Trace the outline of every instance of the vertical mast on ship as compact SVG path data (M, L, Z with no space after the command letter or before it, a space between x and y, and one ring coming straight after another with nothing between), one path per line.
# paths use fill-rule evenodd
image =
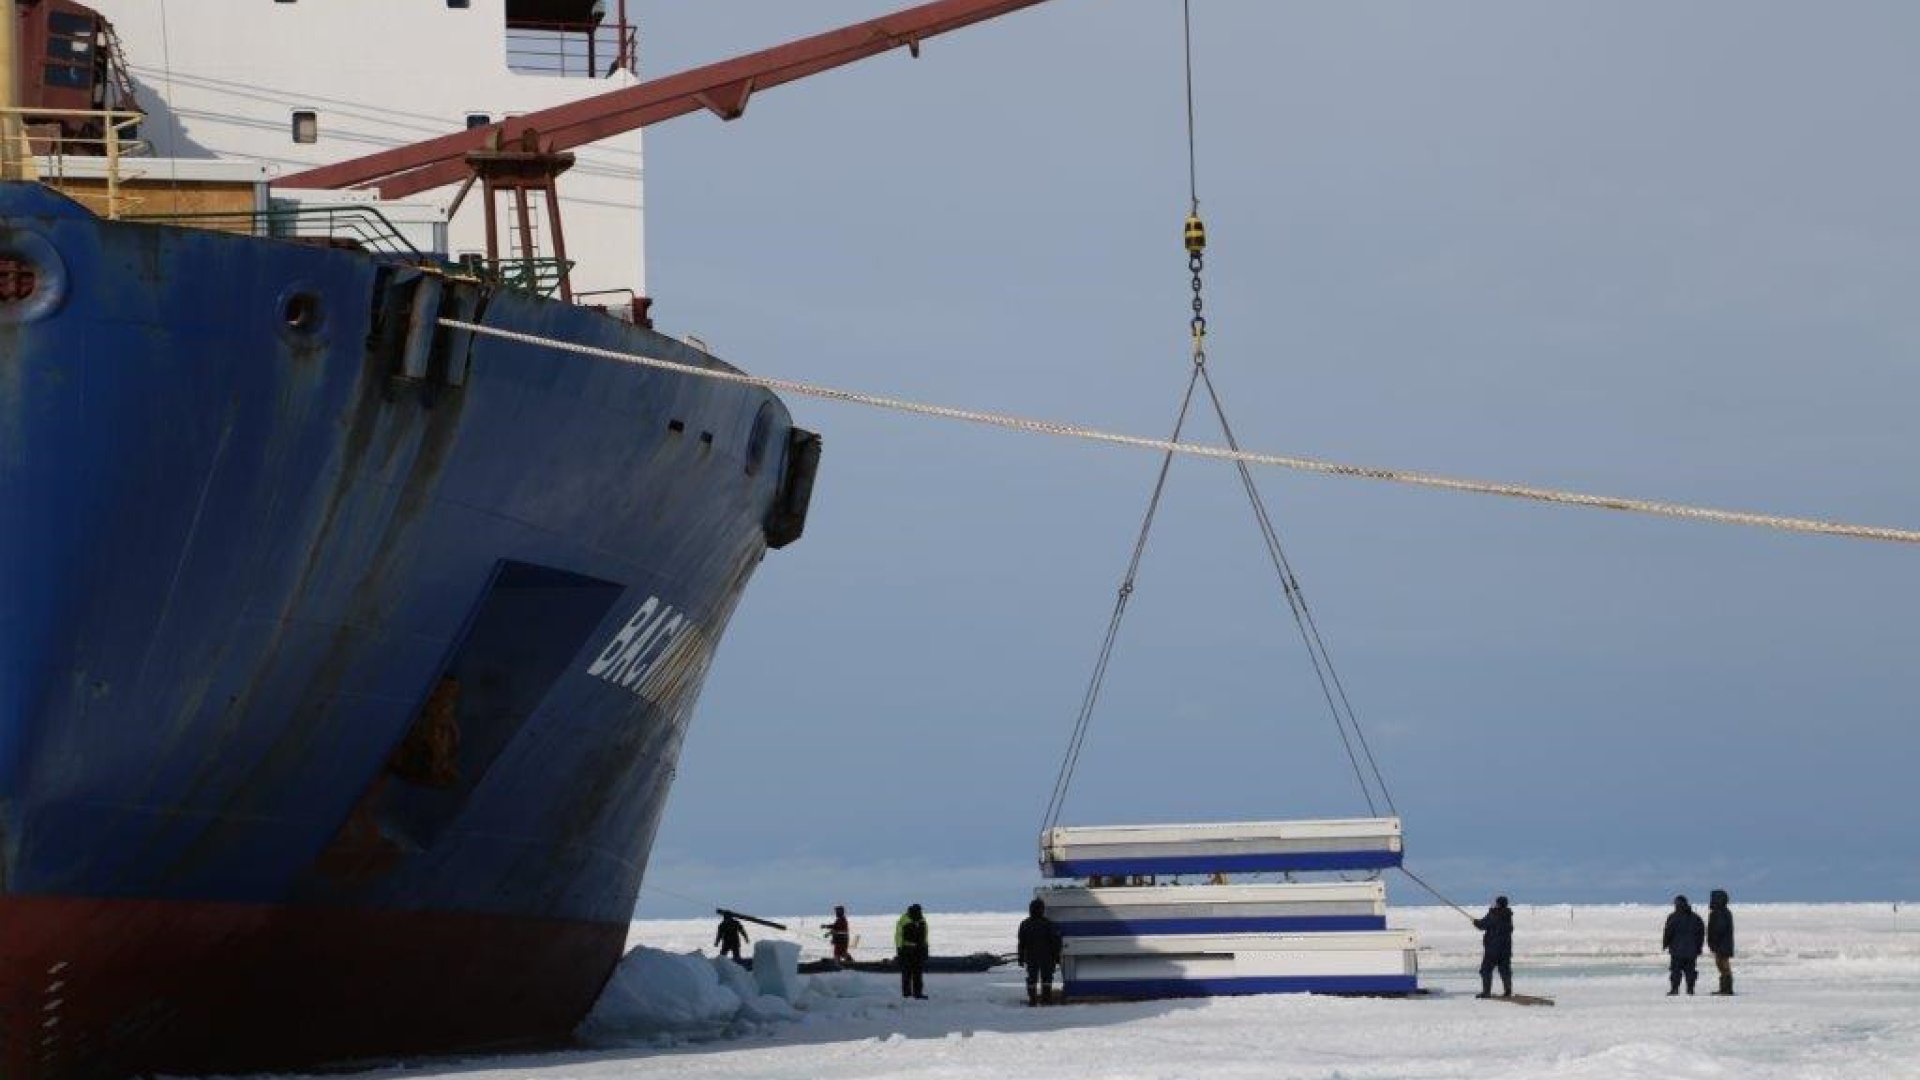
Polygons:
M0 180L11 181L32 180L37 178L18 105L19 70L16 63L17 9L9 2L4 18L0 18Z

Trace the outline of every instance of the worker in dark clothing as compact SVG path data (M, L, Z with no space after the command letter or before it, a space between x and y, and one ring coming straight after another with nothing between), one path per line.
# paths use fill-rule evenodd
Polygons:
M1684 979L1687 994L1694 995L1697 978L1697 961L1705 943L1706 927L1699 915L1693 911L1686 897L1682 895L1675 898L1674 909L1669 915L1665 924L1662 943L1670 958L1669 980L1670 984L1669 996L1677 995Z
M1727 892L1723 890L1713 890L1710 897L1710 910L1707 922L1706 943L1714 958L1719 977L1719 989L1715 991L1716 995L1730 996L1734 994L1731 960L1735 954L1734 923Z
M832 947L834 961L841 964L852 964L849 946L851 941L849 923L844 906L836 906L834 919L830 924L822 924L822 929L826 930Z
M929 951L928 929L920 905L912 904L896 923L895 940L903 997L925 999L924 986L924 973Z
M1512 997L1512 972L1511 968L1513 919L1507 896L1498 896L1485 916L1472 921L1474 926L1483 931L1483 957L1480 969L1482 989L1477 998L1491 998L1492 974L1497 970L1502 982L1502 997Z
M741 945L750 939L745 927L732 912L723 911L721 921L716 931L715 943L719 948L721 957L730 957L738 962L741 958Z
M1046 904L1036 897L1030 903L1028 917L1019 925L1017 939L1017 959L1025 971L1028 1006L1052 1004L1052 984L1063 950L1062 936L1056 925L1044 913Z

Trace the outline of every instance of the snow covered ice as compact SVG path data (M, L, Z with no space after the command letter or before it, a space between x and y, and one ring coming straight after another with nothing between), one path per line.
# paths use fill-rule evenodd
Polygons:
M388 1076L457 1073L462 1079L615 1080L655 1077L775 1078L1141 1078L1474 1078L1478 1080L1920 1078L1920 910L1881 905L1740 905L1738 898L1737 998L1713 998L1709 963L1697 997L1666 998L1665 962L1657 947L1665 906L1517 906L1516 991L1557 998L1556 1008L1525 1008L1477 1000L1478 933L1444 908L1395 908L1390 923L1419 931L1424 1000L1287 996L1026 1008L1018 971L928 976L928 1002L901 1001L892 976L848 974L803 977L793 1000L761 993L753 975L690 953L711 944L711 920L636 922L629 943L646 949L628 958L582 1032L585 1048L548 1054L413 1064ZM1019 913L929 914L935 952L1010 951ZM883 955L895 915L854 918L862 958ZM824 943L792 937L817 957Z

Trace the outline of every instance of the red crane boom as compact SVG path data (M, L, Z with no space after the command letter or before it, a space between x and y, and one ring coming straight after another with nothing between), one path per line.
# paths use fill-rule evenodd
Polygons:
M916 57L922 40L1038 4L1045 0L935 0L915 7L772 48L481 127L286 176L276 183L286 187L320 188L377 187L383 198L398 199L464 180L471 174L468 153L521 144L528 133L535 133L541 152L555 154L705 108L728 121L742 115L750 95L906 45Z

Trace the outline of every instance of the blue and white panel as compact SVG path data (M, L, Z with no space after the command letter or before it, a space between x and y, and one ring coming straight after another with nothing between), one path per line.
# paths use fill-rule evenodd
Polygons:
M1064 962L1065 991L1069 996L1150 998L1275 993L1396 994L1417 991L1418 969L1414 935L1409 931L1389 930L1351 933L1214 935L1131 938L1080 938L1070 942Z
M1341 871L1383 869L1401 865L1403 851L1400 818L1383 818L1124 826L1055 827L1041 837L1041 869L1050 878L1229 873Z
M1048 914L1066 938L1253 933L1295 933L1367 931L1386 929L1386 890L1383 882L1377 881L1089 888L1082 886L1042 887L1034 895L1046 902Z

